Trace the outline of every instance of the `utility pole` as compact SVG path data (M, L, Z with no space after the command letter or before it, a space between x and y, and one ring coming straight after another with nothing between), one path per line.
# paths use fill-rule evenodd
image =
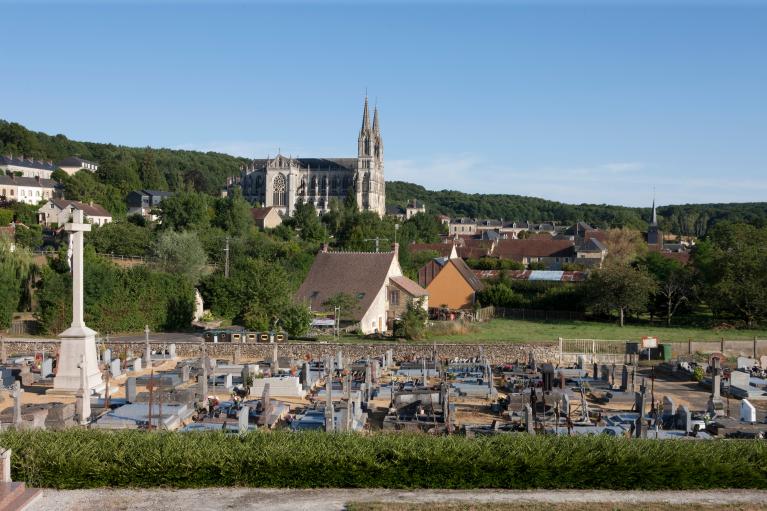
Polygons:
M229 243L230 239L228 235L227 237L226 237L224 253L225 251L225 269L224 267L225 278L229 278L229 251L230 253Z

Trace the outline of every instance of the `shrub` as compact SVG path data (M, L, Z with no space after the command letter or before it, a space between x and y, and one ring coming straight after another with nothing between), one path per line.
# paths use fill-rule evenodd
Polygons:
M10 430L0 433L0 444L13 450L13 479L25 481L32 486L70 489L108 487L167 487L180 488L238 486L307 488L311 487L460 488L642 489L767 488L767 472L764 467L767 443L753 440L701 441L624 439L604 436L568 437L509 435L469 439L460 436L436 437L420 434L326 434L322 432L253 432L239 437L218 432L185 434L162 432L72 430L63 432Z

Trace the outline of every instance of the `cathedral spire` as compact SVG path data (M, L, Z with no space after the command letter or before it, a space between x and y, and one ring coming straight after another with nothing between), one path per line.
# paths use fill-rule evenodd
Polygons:
M373 129L374 133L379 134L380 134L379 117L377 106L376 105L374 109L373 124Z
M655 192L654 190L653 197L652 210L652 214L651 225L653 226L657 226L657 214L655 200Z
M364 103L364 107L362 125L362 130L365 131L371 130L370 129L369 115L368 100L367 95L366 95Z

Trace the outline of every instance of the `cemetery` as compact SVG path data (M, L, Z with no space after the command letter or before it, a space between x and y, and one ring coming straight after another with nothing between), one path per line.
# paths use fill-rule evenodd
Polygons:
M406 354L388 348L361 356L339 346L331 355L326 344L299 356L287 345L272 341L259 357L243 349L248 341L232 344L231 356L223 357L204 339L194 346L151 342L148 327L140 351L134 343L120 346L102 339L83 322L82 233L88 227L76 218L66 227L74 234L72 325L54 348L10 353L0 337L0 374L5 392L0 395L0 445L21 451L16 470L34 484L57 486L143 484L139 478L84 481L81 477L54 479L50 471L61 461L33 456L43 440L84 445L97 440L107 446L120 437L144 449L155 449L160 438L187 449L196 449L196 465L206 465L202 452L218 447L232 457L230 438L255 445L279 438L287 460L314 448L333 454L321 463L359 464L343 452L345 442L358 447L372 441L378 451L408 444L423 456L424 446L446 436L454 438L450 453L434 452L433 474L420 473L417 485L435 485L441 472L448 487L498 486L521 487L581 484L580 475L570 474L573 479L530 481L498 456L515 445L530 445L530 452L549 452L546 442L560 442L568 454L590 456L584 449L605 442L629 456L647 456L652 449L678 448L667 440L682 440L699 457L744 456L744 472L751 474L754 449L761 449L767 428L767 361L765 357L728 359L720 353L701 359L652 360L632 342L606 359L585 352L565 359L531 347L522 358L518 347L504 359L498 349L490 357L482 346L443 354L439 345ZM502 474L470 476L454 468L470 461L457 456L455 449L480 449L483 458L471 462L503 466ZM366 484L406 486L414 484L386 471L404 462L400 455L387 454ZM171 481L170 486L227 485L227 475L213 482L204 474L186 474ZM726 481L734 487L767 487L764 472L753 480ZM80 462L110 466L101 447ZM704 486L719 485L727 475L708 473ZM263 484L259 476L238 474L234 481ZM624 487L612 477L604 477L599 487ZM264 462L256 452L238 451L251 462ZM268 461L278 475L287 473L277 460ZM546 468L573 472L559 461ZM622 460L616 455L604 470L613 470ZM736 444L722 443L721 439L750 439ZM363 471L350 477L367 477Z

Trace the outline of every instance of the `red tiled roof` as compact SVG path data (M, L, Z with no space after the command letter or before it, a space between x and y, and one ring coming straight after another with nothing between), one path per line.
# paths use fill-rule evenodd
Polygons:
M112 215L107 210L97 203L84 203L79 201L60 199L51 199L51 202L55 204L60 210L63 210L70 206L80 210L87 216L111 217Z
M526 257L574 257L574 242L567 240L541 239L536 238L532 239L512 239L500 240L493 254L502 259L508 259L521 260Z

